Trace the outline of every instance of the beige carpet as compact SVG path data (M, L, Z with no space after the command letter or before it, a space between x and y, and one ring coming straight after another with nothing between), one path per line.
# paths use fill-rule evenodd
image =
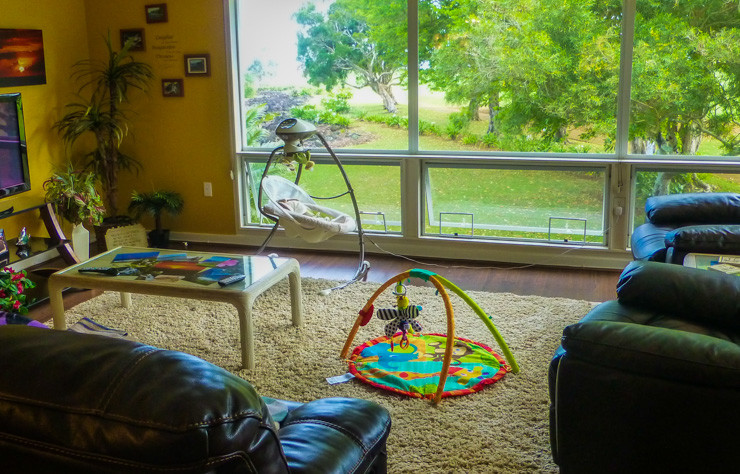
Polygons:
M520 374L507 374L501 381L475 394L444 399L438 407L428 401L403 397L368 386L357 380L331 387L324 378L345 373L348 366L338 357L358 311L377 288L378 284L358 283L324 297L316 293L332 284L323 280L303 279L305 327L299 330L291 325L287 280L261 296L255 305L256 349L257 368L253 371L241 370L235 309L229 305L177 299L133 295L133 309L122 309L118 293L106 293L67 311L68 326L85 315L106 326L128 330L130 338L144 343L194 354L237 374L252 383L261 395L303 401L332 396L357 397L372 400L386 407L392 415L392 429L388 442L389 473L477 473L558 472L549 455L547 367L565 325L578 321L594 304L570 299L476 292L469 294L493 319L521 366ZM420 321L428 332L445 332L446 318L441 299L431 287L413 286L407 291L412 304L422 304ZM466 337L497 348L496 342L481 320L459 298L452 294L458 336ZM383 334L383 322L374 319L358 333L353 346ZM374 307L391 307L394 300L387 289Z

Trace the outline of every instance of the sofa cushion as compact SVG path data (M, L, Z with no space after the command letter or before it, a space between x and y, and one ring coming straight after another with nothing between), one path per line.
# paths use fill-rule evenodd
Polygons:
M288 472L287 463L267 409L253 388L244 380L199 358L179 352L163 350L131 341L65 331L43 330L26 326L0 326L0 361L18 360L19 364L4 364L0 394L0 459L11 464L32 458L38 466L57 463L75 467L74 472L108 472L115 470L134 472L202 472L244 466L258 466L261 472Z
M681 251L687 251L701 253L727 253L740 252L740 225L695 225L680 227L665 234L665 245Z
M675 227L671 226L659 226L648 222L637 227L634 231L631 238L631 251L635 260L643 260L658 261L662 262L666 261L666 256L667 250L665 244L665 236Z
M667 265L656 262L633 261L625 267L617 284L617 294L619 303L672 315L678 318L722 325L736 330L740 330L740 278L722 273L674 265Z
M681 223L690 224L727 224L740 223L740 194L732 193L687 193L685 194L675 194L649 197L646 202L645 209L649 222L658 225L670 224L676 226Z

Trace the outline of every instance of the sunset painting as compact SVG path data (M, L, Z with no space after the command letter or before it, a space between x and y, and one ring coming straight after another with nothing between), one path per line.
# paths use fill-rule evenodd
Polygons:
M46 84L46 80L42 33L42 30L16 29L0 29L0 87Z

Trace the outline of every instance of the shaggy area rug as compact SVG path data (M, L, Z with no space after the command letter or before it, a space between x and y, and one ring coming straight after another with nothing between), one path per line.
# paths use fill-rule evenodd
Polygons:
M557 472L549 449L547 371L549 360L558 346L563 327L577 321L593 307L594 303L561 298L522 296L505 293L469 292L470 296L489 314L511 349L521 368L520 374L509 373L503 379L475 394L445 398L437 407L429 401L405 397L371 387L355 379L343 384L329 385L325 378L347 373L347 363L338 357L358 312L379 285L368 283L357 283L327 296L318 295L319 291L335 284L326 280L303 279L305 327L292 327L287 279L258 298L254 309L257 368L253 371L241 369L236 311L231 305L190 300L134 295L132 309L121 308L119 294L107 292L66 312L68 326L85 316L108 327L127 330L131 339L159 347L193 354L222 367L249 381L264 396L301 401L333 396L362 398L372 400L386 407L392 415L392 429L387 443L389 473L478 473ZM430 286L414 286L413 279L407 293L412 304L422 304L421 322L425 332L446 332L446 316L442 300ZM501 353L493 337L478 316L457 295L451 294L455 315L456 335L484 343ZM373 318L368 325L360 329L352 347L382 335L385 322ZM389 288L376 302L375 308L392 307L395 301Z

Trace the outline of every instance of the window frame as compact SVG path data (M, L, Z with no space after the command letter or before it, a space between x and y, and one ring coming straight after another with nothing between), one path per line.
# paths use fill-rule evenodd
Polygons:
M400 235L376 235L372 236L395 251L434 256L440 243L447 245L454 242L470 249L457 249L449 257L502 261L571 265L594 267L619 268L630 258L629 243L634 215L634 183L636 170L646 166L657 169L694 169L698 172L715 170L729 172L736 166L740 169L740 157L683 155L639 155L629 153L628 141L630 113L630 94L636 10L636 0L624 0L623 5L618 92L617 96L615 149L610 153L559 153L495 151L451 152L419 150L418 129L419 70L418 49L418 2L409 0L408 23L417 27L408 29L408 98L409 104L408 151L391 150L335 149L343 163L349 164L370 157L397 163L401 168L401 208L402 230ZM604 248L568 248L548 242L532 242L468 239L464 242L442 236L424 235L425 215L424 208L424 171L428 165L451 162L496 167L513 166L518 168L537 167L601 167L605 168L604 219ZM233 168L238 178L234 180L237 221L237 234L242 242L253 244L264 238L265 226L243 225L242 214L244 162L267 161L271 149L245 149L242 144L240 101L242 86L239 79L237 13L239 0L224 0L231 60L229 64L230 74ZM355 238L340 236L322 244L321 248L341 251L351 249L347 242L355 242ZM296 248L318 248L314 246L278 239L278 245ZM322 150L312 150L313 155L319 160L329 159L329 154ZM480 249L491 250L482 255Z

